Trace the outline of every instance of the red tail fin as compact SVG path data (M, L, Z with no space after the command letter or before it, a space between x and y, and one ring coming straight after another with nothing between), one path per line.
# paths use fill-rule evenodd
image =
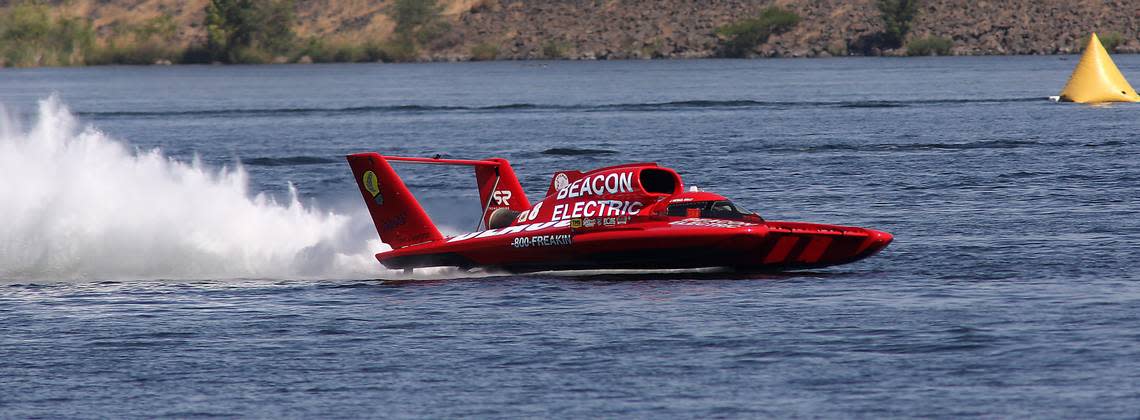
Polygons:
M499 158L486 159L487 162L497 163L497 166L485 165L476 166L475 170L477 182L479 188L481 204L484 208L483 221L486 226L487 220L496 209L505 208L516 211L524 211L530 209L530 204L521 185L507 160Z
M417 244L441 240L442 236L423 209L390 165L381 155L374 153L361 153L346 156L379 235L383 241L395 249Z

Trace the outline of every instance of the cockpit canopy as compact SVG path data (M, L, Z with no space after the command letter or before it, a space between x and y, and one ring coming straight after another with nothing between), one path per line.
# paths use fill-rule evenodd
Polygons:
M666 216L681 217L694 217L715 219L736 220L743 220L753 218L759 218L756 214L740 207L726 199L716 200L692 201L674 202L668 205L666 211Z

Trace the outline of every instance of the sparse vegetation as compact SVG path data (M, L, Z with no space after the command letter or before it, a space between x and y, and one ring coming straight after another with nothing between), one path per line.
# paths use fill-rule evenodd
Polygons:
M997 38L997 47L989 33L960 25L951 26L922 24L921 34L916 33L920 21L955 18L959 15L918 0L873 0L873 8L823 10L812 6L812 21L803 23L795 8L763 7L715 29L716 44L693 32L707 27L703 21L681 21L665 35L655 35L634 25L598 32L561 24L558 19L568 18L561 8L533 7L525 3L496 0L383 0L383 9L350 7L339 2L300 2L296 0L203 0L195 8L159 6L159 11L124 0L75 1L71 0L0 0L0 66L62 66L92 64L279 63L409 61L468 57L473 60L597 58L604 59L766 55L823 56L869 55L878 56L1001 53L1069 53L1088 44L1087 32L1075 33L1074 17L1065 19L1058 46L1043 38ZM1135 52L1133 28L1114 25L1110 12L1099 13L1089 20L1101 28L1100 38L1106 50ZM586 1L626 19L636 15L636 5L608 0ZM1014 24L1018 33L1039 28L1040 18L1010 22L1004 17L978 22L978 27ZM514 27L512 15L521 14L559 23L548 28ZM859 24L838 33L827 28L837 21L856 20ZM467 6L456 19L444 13L444 6ZM738 1L712 6L719 13L737 10ZM878 17L877 30L870 30L862 23ZM778 34L795 29L795 39L786 34L777 42ZM926 36L929 32L952 37ZM677 10L693 10L690 5Z
M664 57L663 51L663 43L660 39L654 38L651 42L645 43L639 50L641 58L650 58L655 59Z
M206 9L205 25L207 34L206 51L211 60L232 63L264 63L272 61L274 56L286 54L294 48L293 24L294 24L293 0L211 0Z
M317 38L312 38L294 54L293 61L300 62L328 63L341 62L382 62L407 61L414 58L414 51L404 49L406 44L388 42L384 43L378 42L325 41ZM308 56L308 60L303 59Z
M773 6L765 9L756 17L738 21L717 28L715 32L721 42L721 50L720 55L726 57L747 57L755 47L766 42L771 35L786 32L799 23L800 17L796 13L777 7Z
M1122 45L1125 41L1125 37L1118 32L1111 32L1109 33L1105 33L1103 37L1099 37L1101 41L1103 46L1109 51L1115 51L1118 46Z
M395 33L403 35L413 37L423 28L430 25L438 20L439 15L442 11L442 7L438 5L436 0L396 0L394 4L389 7L388 14L396 23Z
M913 20L917 13L919 0L876 0L876 7L880 12L884 27L884 31L881 40L884 46L892 48L896 48L902 46L905 39L910 30Z
M398 61L409 60L415 57L418 47L442 41L442 45L432 45L436 48L444 48L455 45L460 40L445 36L452 32L450 24L441 18L442 8L435 0L396 0L387 10L388 14L396 23L395 36L390 45L393 55Z
M470 51L472 61L488 61L493 60L498 56L499 50L498 46L488 43L481 43L472 47Z
M542 57L546 59L562 59L567 57L569 48L569 44L563 41L548 40L544 43L542 49Z
M0 16L0 67L59 66L82 65L95 46L95 35L90 23L84 19L59 15L48 6L29 2L13 5Z
M1121 45L1126 41L1125 37L1119 32L1107 32L1109 33L1098 34L1098 37L1105 49L1109 52L1115 52L1116 48ZM1081 40L1079 48L1083 49L1087 45L1090 36L1086 35Z
M930 56L935 55L942 56L949 55L952 44L952 40L944 37L934 36L929 36L922 38L914 39L906 44L908 56Z
M397 37L384 43L380 47L384 52L386 59L383 61L405 62L412 61L417 58L418 52L416 45L408 40Z
M826 50L830 55L834 57L838 57L845 56L849 54L848 46L841 42L833 42L827 46Z
M113 34L107 38L104 45L98 48L87 61L88 64L153 64L157 62L172 62L181 61L184 52L184 48L179 47L176 40L177 29L172 17L168 15L161 15L136 24L120 23L113 26Z
M415 33L416 42L420 45L426 45L431 44L445 38L451 31L451 24L445 21L437 19L420 27Z
M386 11L397 24L393 38L384 42L372 41L358 42L344 41L328 41L314 38L298 43L292 29L295 22L292 0L211 0L206 11L207 40L204 51L209 60L233 63L256 63L277 62L287 57L293 61L318 62L343 62L410 61L416 59L419 46L426 45L439 49L451 46L458 42L457 38L449 36L452 32L450 24L441 18L442 7L434 0L396 0ZM186 57L195 56L192 50Z

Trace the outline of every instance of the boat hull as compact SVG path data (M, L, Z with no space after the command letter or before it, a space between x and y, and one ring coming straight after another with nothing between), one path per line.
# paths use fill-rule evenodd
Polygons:
M878 253L894 239L889 233L864 228L792 222L747 223L709 219L685 219L669 221L655 221L617 226L576 227L567 222L543 226L492 230L437 243L430 243L377 254L377 259L388 268L403 269L437 266L455 266L464 268L485 267L517 272L556 270L621 269L669 269L721 267L761 271L779 271L817 268L854 262Z

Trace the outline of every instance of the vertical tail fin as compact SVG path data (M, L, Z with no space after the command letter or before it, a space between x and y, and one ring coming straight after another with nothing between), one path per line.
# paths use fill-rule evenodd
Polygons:
M480 194L481 205L484 209L482 220L485 226L489 226L488 220L493 212L500 208L506 208L518 212L530 209L530 204L522 187L508 161L499 157L485 160L493 165L480 165L475 167L476 179Z
M361 153L346 156L348 161L381 240L395 249L422 243L442 240L442 236L423 209L390 165L381 155L374 153Z

